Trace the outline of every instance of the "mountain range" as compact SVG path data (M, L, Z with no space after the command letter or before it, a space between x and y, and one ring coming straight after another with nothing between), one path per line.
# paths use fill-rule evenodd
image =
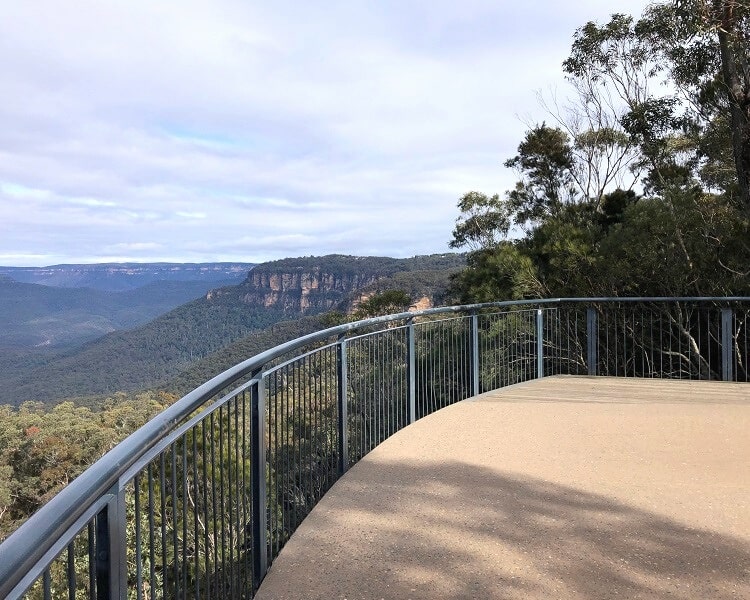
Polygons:
M232 282L238 282L245 278L254 263L110 263L88 264L65 264L42 267L14 267L0 266L0 276L9 277L18 282L38 284L57 287L86 288L108 291L132 290L156 282L202 282L213 283L213 287Z
M205 378L220 372L228 360L236 362L250 356L242 353L257 351L321 326L313 317L329 311L350 312L359 302L379 292L394 289L404 290L420 308L443 302L451 275L464 267L465 257L456 253L402 259L334 255L280 260L254 266L240 283L215 288L137 327L111 332L81 344L58 348L21 348L0 350L0 402L16 405L28 400L55 402L63 398L103 395L149 388L171 382L181 388L197 380L190 368L197 368ZM121 306L121 318L127 320L127 308ZM18 286L5 280L0 285ZM297 324L280 324L295 319Z
M211 289L241 282L254 265L250 263L215 263L182 265L169 263L139 264L60 265L45 267L0 267L0 349L18 349L40 347L64 348L91 340L113 331L137 327L174 308L204 295Z

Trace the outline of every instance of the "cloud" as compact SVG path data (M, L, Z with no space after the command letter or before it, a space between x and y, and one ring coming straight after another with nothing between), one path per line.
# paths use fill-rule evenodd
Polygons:
M103 260L118 245L127 260L264 260L285 252L308 255L329 252L402 255L446 251L459 196L470 189L499 193L513 184L513 175L500 166L513 153L525 129L517 114L543 116L534 99L535 90L563 84L560 69L576 27L617 10L638 13L647 2L572 3L465 0L304 3L284 0L271 4L244 0L129 2L31 0L9 3L0 22L0 70L4 91L0 109L0 257L35 265L55 256L66 262Z
M207 215L203 212L194 212L182 211L178 211L174 214L178 217L182 219L195 220L201 220L206 219Z
M110 208L118 206L116 202L109 201L105 200L100 200L93 198L71 198L67 201L71 203L71 204L97 208Z
M50 191L38 189L15 183L2 183L0 186L0 193L10 198L25 199L44 199L50 197Z
M153 250L160 250L164 245L152 242L138 242L136 243L118 243L104 248L107 253L123 253L146 250L150 251Z

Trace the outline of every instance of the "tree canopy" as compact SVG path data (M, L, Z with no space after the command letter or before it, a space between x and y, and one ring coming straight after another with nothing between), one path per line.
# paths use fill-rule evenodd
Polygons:
M575 31L570 54L562 66L575 95L565 106L543 102L550 119L529 129L506 165L520 176L514 188L501 196L472 191L461 198L451 247L470 249L466 270L453 279L453 293L458 301L478 301L541 296L714 295L750 293L750 191L750 66L750 3L736 0L680 0L651 4L640 18L615 13L606 24L587 23Z

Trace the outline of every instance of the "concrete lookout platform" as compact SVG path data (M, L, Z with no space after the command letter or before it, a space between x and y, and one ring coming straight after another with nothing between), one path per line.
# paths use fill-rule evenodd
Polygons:
M402 430L362 459L328 493L297 530L273 564L256 597L260 600L305 599L528 599L682 598L699 600L750 599L750 384L601 378L553 377L505 388L448 407Z

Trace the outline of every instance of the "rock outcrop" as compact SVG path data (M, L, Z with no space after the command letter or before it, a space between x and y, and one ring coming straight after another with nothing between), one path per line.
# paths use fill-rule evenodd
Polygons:
M317 268L310 270L299 270L292 272L271 272L264 270L251 272L246 282L242 285L244 293L241 302L279 308L287 312L298 312L302 314L312 312L320 312L333 309L349 295L359 289L377 282L380 276L374 273L359 273L347 274L328 272L321 268Z
M450 274L463 266L465 257L458 255L438 255L405 259L328 255L330 256L287 259L257 265L241 285L214 290L206 296L207 300L222 303L238 302L247 305L279 310L288 315L314 314L334 310L350 313L362 299L386 290L399 289L409 294L420 308L432 305L444 294Z

